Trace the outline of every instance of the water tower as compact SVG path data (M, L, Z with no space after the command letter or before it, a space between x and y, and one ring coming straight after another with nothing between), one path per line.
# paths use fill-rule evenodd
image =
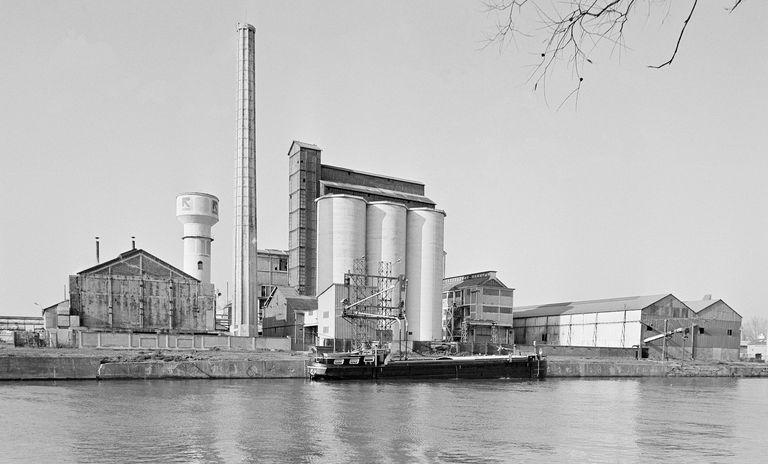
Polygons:
M177 194L176 203L176 217L184 226L183 238L184 250L183 270L204 283L210 283L210 269L211 243L213 239L211 235L211 227L219 221L218 205L219 201L217 197L210 194L195 192Z

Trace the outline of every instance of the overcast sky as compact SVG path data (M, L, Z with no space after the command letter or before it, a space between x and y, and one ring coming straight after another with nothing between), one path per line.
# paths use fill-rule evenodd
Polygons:
M687 300L710 294L727 302L743 316L768 315L764 304L768 262L768 163L765 146L768 75L767 2L746 2L731 15L722 10L728 1L700 2L673 65L661 71L646 68L669 58L680 16L671 15L664 24L642 16L628 29L626 51L596 54L596 63L586 69L577 108L570 102L557 110L572 81L567 73L547 87L547 98L525 81L539 50L524 40L501 51L481 45L496 23L479 1L295 2L51 2L0 0L0 193L5 208L0 229L0 315L39 315L42 307L61 301L69 276L95 264L94 236L101 236L103 261L129 249L132 234L138 246L181 268L182 227L175 217L175 195L187 191L205 191L221 198L221 221L214 228L212 281L224 292L232 273L233 180L236 149L236 22L247 20L257 28L258 248L287 249L287 151L293 139L321 146L324 163L422 181L427 195L446 211L447 275L497 269L499 278L515 290L518 305L665 293Z

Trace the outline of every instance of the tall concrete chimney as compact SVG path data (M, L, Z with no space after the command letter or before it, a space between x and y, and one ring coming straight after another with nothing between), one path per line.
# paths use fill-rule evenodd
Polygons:
M258 294L257 271L256 178L255 138L256 114L255 87L255 28L249 24L238 23L238 43L237 152L235 182L235 203L234 271L233 322L231 330L235 335L248 336L256 336L258 332Z

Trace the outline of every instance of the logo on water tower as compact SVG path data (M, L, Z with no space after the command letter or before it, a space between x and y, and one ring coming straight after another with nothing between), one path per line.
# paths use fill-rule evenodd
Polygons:
M211 205L212 214L219 216L218 215L218 202L214 200L212 200Z
M189 197L182 197L181 202L182 211L183 210L190 210L191 208L191 198Z

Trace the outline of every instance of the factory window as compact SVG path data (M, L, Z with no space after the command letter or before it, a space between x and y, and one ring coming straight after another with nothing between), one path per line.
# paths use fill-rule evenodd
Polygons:
M203 263L202 261L198 261L197 266L198 270L203 270Z
M541 341L543 342L547 342L547 335L548 335L547 333L543 333L541 336Z
M329 332L329 327L323 327L322 329L324 334L330 333Z
M727 331L727 335L731 336L733 335L733 331L732 329L728 329Z
M703 327L699 327L699 334L704 334L704 329Z
M280 271L287 271L287 259L285 258L281 258L279 261L279 265L278 267Z
M323 314L323 318L325 318L326 319L330 317L329 312L330 311L324 311Z

